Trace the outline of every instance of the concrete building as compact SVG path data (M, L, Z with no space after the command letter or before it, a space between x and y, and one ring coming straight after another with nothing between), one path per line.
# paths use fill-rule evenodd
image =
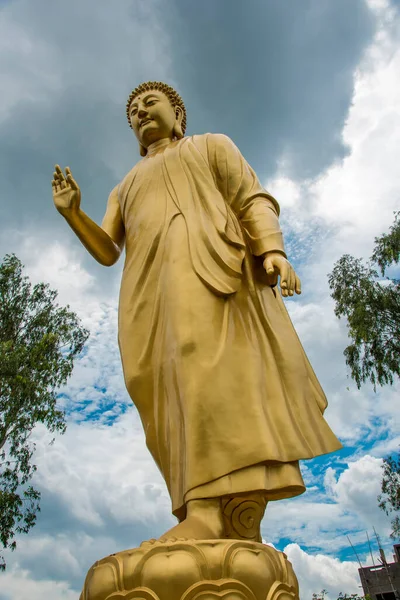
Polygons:
M368 595L372 600L400 600L400 544L395 544L394 549L393 562L387 562L386 557L381 549L381 564L373 566L364 567L359 569L359 574L365 597Z

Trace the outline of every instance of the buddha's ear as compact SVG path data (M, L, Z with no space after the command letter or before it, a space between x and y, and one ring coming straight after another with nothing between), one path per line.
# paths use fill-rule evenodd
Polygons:
M147 154L147 150L143 145L139 143L139 146L140 156L145 157Z
M183 114L182 110L178 105L175 109L176 118L173 129L173 137L179 140L183 138L184 136L182 128L182 122Z

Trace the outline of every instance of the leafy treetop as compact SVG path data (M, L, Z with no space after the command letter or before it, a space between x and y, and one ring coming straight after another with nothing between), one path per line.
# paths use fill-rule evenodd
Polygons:
M34 526L39 508L40 492L28 484L37 468L32 462L35 446L29 439L36 424L43 423L50 432L64 433L66 428L64 413L57 406L57 393L60 387L66 383L72 372L75 358L81 353L89 332L81 326L78 317L67 307L59 307L56 302L57 292L50 289L47 284L41 283L32 286L27 277L23 275L23 266L15 255L6 255L0 266L0 542L3 548L14 550L16 546L15 534L26 533ZM0 571L5 569L5 560L0 555Z
M338 318L346 317L348 322L349 336L352 340L344 352L351 374L358 387L369 380L376 390L376 385L392 384L395 376L400 377L400 280L393 277L384 277L389 267L400 262L400 212L396 212L393 224L388 233L375 238L375 247L370 261L365 265L362 260L349 255L343 255L335 265L329 277L329 283L335 303L335 313Z

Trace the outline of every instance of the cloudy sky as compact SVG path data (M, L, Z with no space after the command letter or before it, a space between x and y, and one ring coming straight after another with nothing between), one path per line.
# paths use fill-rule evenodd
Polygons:
M78 597L86 571L95 560L160 534L173 523L166 488L145 447L137 414L124 388L117 345L116 313L122 261L112 269L101 268L89 257L53 207L50 184L54 162L70 166L82 190L84 211L100 222L109 192L139 158L136 142L125 118L125 99L139 82L156 79L170 83L183 95L188 112L188 133L220 132L232 137L263 182L280 202L287 250L303 281L303 296L286 301L297 330L330 402L326 416L345 449L301 465L308 490L302 497L269 505L262 527L263 538L288 554L300 580L302 600L311 600L312 593L326 587L332 600L338 592L359 592L356 560L347 539L349 535L364 565L369 561L365 532L377 528L390 557L389 520L377 507L382 458L399 446L399 384L375 392L367 385L359 391L349 378L342 353L347 343L346 323L335 319L326 276L343 252L369 257L375 236L387 230L399 205L400 89L400 3L396 0L103 0L0 0L0 257L13 251L20 257L33 281L46 281L59 290L60 303L72 305L91 332L90 340L69 384L59 397L68 417L68 431L51 446L45 430L36 431L38 472L35 481L42 494L42 511L34 531L18 540L18 551L7 555L8 569L0 578L0 600L38 599L71 600Z

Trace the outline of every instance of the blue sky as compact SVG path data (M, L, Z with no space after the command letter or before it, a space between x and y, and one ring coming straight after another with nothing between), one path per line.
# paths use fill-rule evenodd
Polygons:
M68 415L68 432L49 446L50 436L40 428L36 433L38 471L34 481L42 493L42 511L34 531L18 540L18 551L7 556L8 570L0 578L0 600L38 599L71 600L78 597L86 571L95 560L160 534L173 522L166 488L145 447L139 420L124 387L117 344L117 303L122 261L112 269L100 268L83 249L52 206L50 182L54 163L70 166L83 191L82 207L94 220L101 221L109 192L139 158L137 144L125 120L125 101L131 90L142 81L157 79L171 83L183 96L188 112L188 133L220 132L231 136L281 206L281 221L289 256L302 278L303 296L286 301L291 317L330 402L326 418L345 446L340 452L303 463L302 468L308 492L295 499L270 504L262 525L263 538L287 553L298 575L303 600L325 587L333 599L336 592L358 592L357 563L346 538L349 534L364 564L369 561L365 531L376 527L388 552L390 521L377 507L382 457L399 447L399 384L375 392L367 385L359 391L349 378L342 353L347 343L346 323L335 318L326 277L342 253L369 257L375 236L387 230L399 205L398 161L400 141L400 3L388 0L228 0L193 2L185 0L52 1L0 0L0 71L3 83L0 104L0 255L16 251L34 281L45 280L58 290L60 302L72 305L92 332L88 345L59 401Z

